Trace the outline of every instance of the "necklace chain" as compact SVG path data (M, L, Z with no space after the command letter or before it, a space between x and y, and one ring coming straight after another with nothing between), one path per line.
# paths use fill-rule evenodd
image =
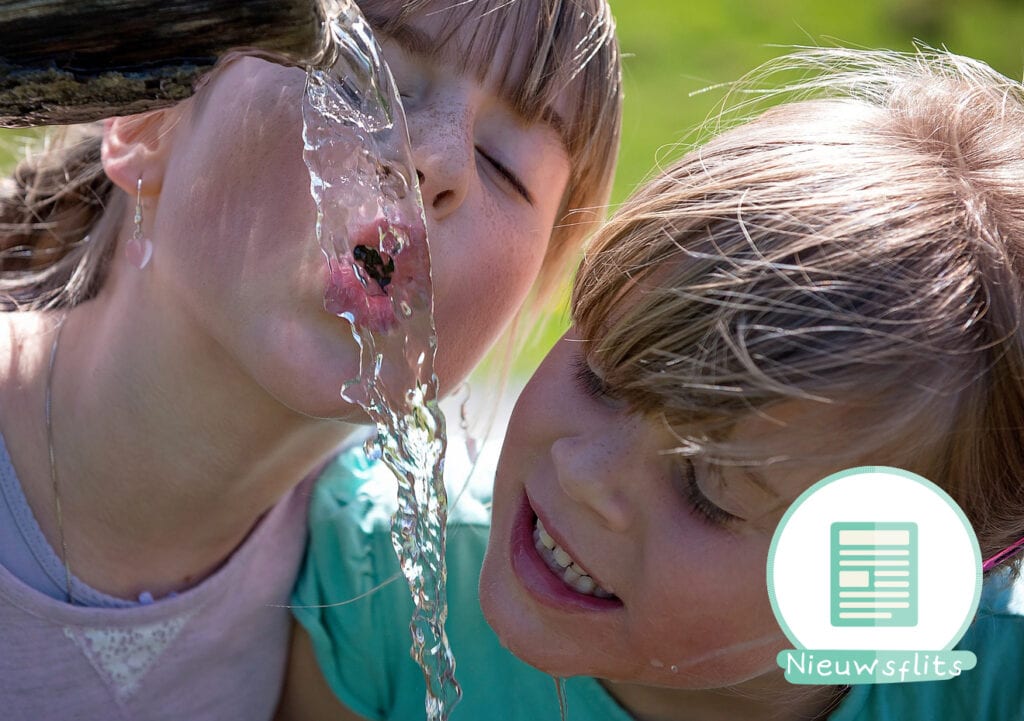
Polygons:
M60 487L55 459L54 442L52 419L52 389L55 361L61 335L66 320L66 316L59 321L55 330L53 342L51 347L45 387L45 420L48 450L51 482L53 491L54 507L57 523L61 552L61 559L64 565L67 603L73 604L71 577L63 520Z

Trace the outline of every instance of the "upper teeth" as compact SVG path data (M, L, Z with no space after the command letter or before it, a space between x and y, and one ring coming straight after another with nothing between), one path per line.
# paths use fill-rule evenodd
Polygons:
M546 530L538 517L534 531L534 538L536 547L541 556L552 570L561 575L564 582L578 592L587 595L591 595L603 598L610 598L614 595L609 591L597 585L593 578L580 566L572 558L563 548L558 545Z

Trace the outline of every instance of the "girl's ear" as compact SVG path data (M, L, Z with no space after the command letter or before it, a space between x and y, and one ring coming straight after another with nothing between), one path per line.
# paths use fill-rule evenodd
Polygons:
M104 170L113 183L133 197L136 196L138 179L142 178L143 194L154 195L160 192L173 140L173 130L178 114L173 108L136 115L112 118L104 121L104 132L101 150Z

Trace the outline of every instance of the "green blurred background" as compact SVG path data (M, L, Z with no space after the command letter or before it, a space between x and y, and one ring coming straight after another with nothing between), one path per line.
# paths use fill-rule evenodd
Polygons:
M623 141L613 203L618 202L659 162L663 162L678 152L673 145L706 118L723 96L721 92L694 93L714 84L735 80L760 63L785 51L778 46L843 44L862 47L910 50L914 39L986 61L1002 73L1020 79L1024 70L1024 3L1019 0L864 0L839 3L825 0L721 0L702 2L679 0L609 0L617 18L624 63L626 98ZM513 376L526 375L565 326L564 297L556 300L546 318L536 325L535 339L514 365ZM18 136L8 131L0 135L0 165L9 166L12 152L17 152Z
M852 0L844 3L827 0L720 0L697 2L686 0L609 0L617 21L624 62L625 103L622 145L612 203L620 202L658 163L663 165L682 151L676 145L709 116L721 101L725 91L698 92L712 85L734 81L761 63L786 52L786 46L809 45L822 46L835 45L912 51L914 40L983 60L1000 72L1016 79L1024 79L1024 3L1019 0ZM554 303L525 351L514 365L514 380L528 374L567 325L564 294Z
M661 148L677 140L705 118L721 98L721 93L689 94L714 84L734 80L760 63L784 52L779 46L840 44L859 47L911 50L913 39L983 60L1001 72L1016 79L1024 78L1024 3L1019 0L868 0L836 2L825 0L718 0L714 2L688 2L684 0L609 0L617 19L624 62L626 97L622 150L614 198L620 201L651 168Z
M778 46L843 44L857 47L911 50L913 39L983 60L1001 72L1016 79L1024 78L1024 3L1019 0L854 0L845 3L828 0L717 0L713 2L689 2L685 0L609 0L617 20L623 59L626 94L623 141L614 199L621 200L652 167L661 150L705 119L723 95L717 92L690 94L714 84L735 80L758 64L785 52Z

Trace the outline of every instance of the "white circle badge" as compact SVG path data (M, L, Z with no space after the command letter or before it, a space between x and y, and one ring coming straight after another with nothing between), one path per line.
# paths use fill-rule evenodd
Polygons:
M768 593L781 628L797 649L827 649L861 651L939 651L951 649L965 633L978 607L982 583L981 557L977 539L961 508L939 487L921 476L894 467L866 466L842 471L819 481L798 497L780 521L770 548L767 569Z

